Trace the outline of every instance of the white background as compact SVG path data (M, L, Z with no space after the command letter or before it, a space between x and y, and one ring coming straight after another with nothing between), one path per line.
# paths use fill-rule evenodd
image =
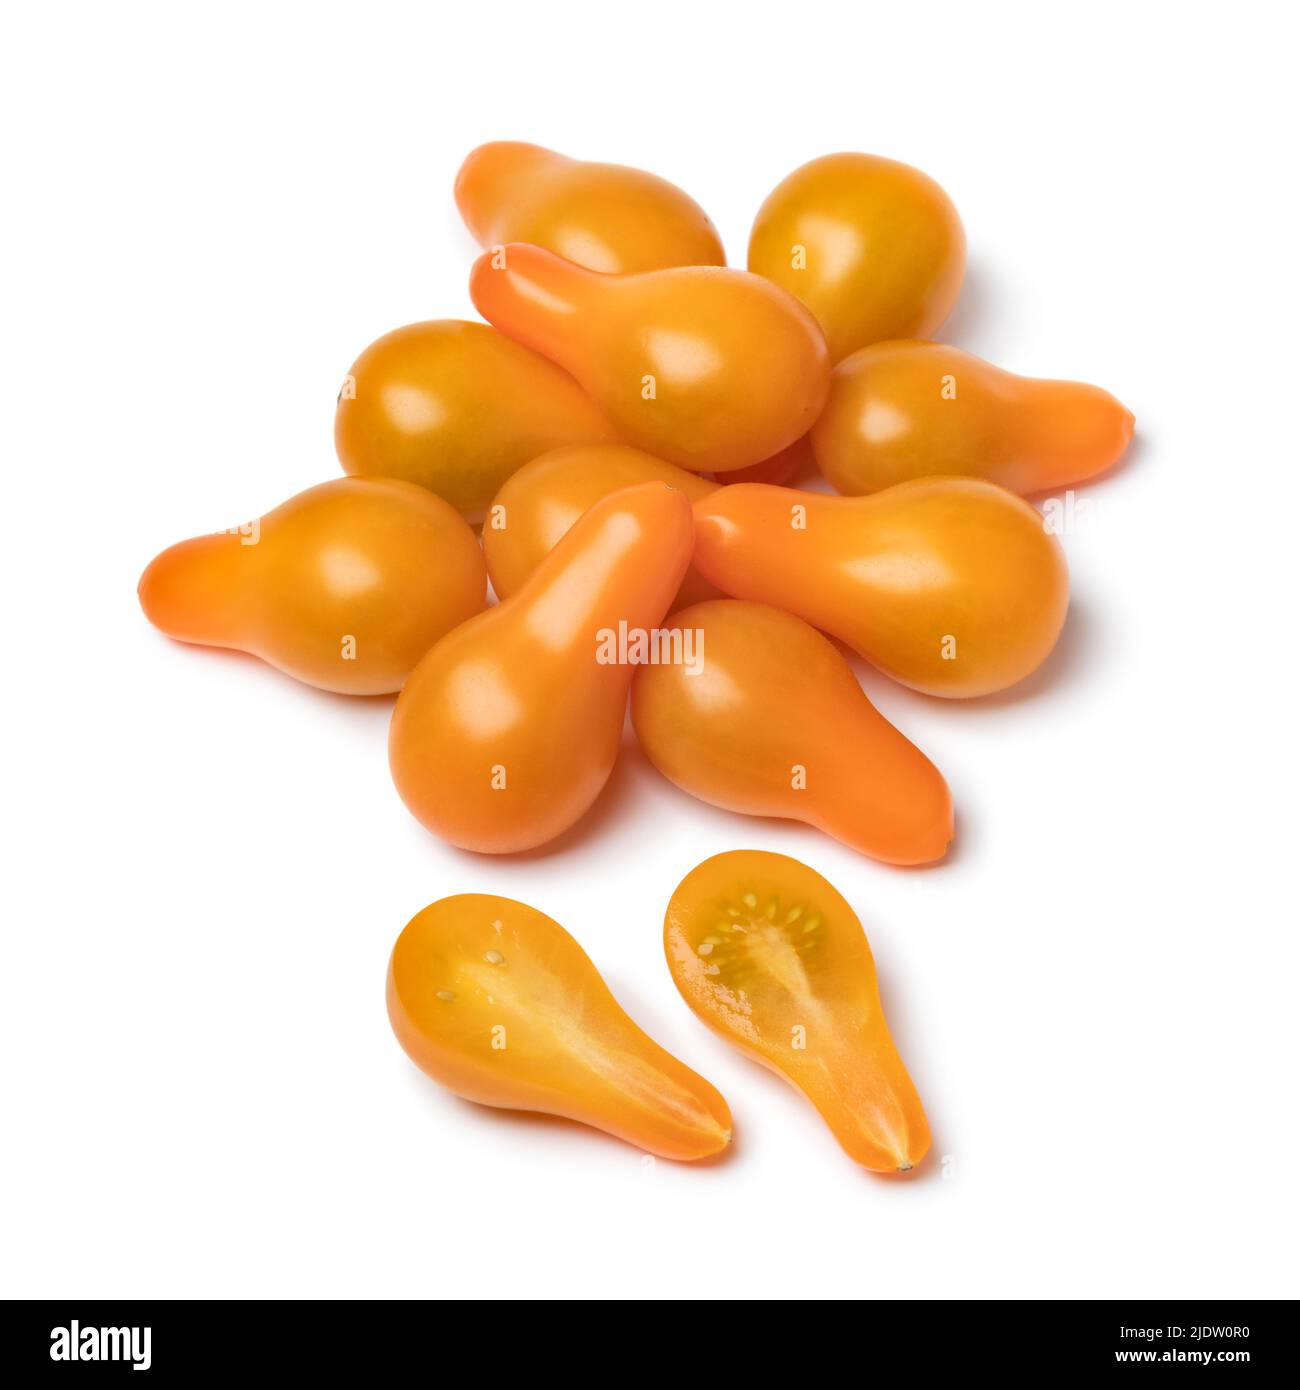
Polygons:
M1294 41L1277 7L743 5L643 5L54 5L10 10L0 51L3 153L5 872L0 1001L0 1293L12 1296L1297 1296L1295 815L1297 415ZM519 138L661 172L704 202L741 265L750 219L771 185L810 156L863 149L916 163L951 192L970 235L970 277L946 337L1017 371L1100 381L1136 411L1140 440L1067 537L1075 603L1061 648L1023 690L968 706L931 701L864 674L869 694L947 772L960 814L954 856L932 871L895 872L806 830L717 813L668 787L630 747L598 812L551 853L504 861L456 853L425 834L393 793L384 753L390 703L320 695L247 658L171 644L146 625L133 594L140 569L170 541L239 522L338 472L331 441L335 390L358 351L382 332L420 318L472 316L465 285L473 248L450 199L459 160L486 138ZM638 1022L726 1093L738 1123L731 1159L702 1169L656 1162L594 1130L478 1109L437 1090L391 1038L382 996L387 952L408 917L437 897L474 889L521 897L569 926ZM826 874L860 910L878 960L888 1014L934 1125L935 1156L913 1182L879 1181L848 1162L802 1097L704 1031L677 996L660 955L661 913L677 880L705 855L745 845L795 853Z

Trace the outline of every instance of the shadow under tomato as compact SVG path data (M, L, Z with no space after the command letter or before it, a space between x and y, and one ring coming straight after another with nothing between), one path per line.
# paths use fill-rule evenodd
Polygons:
M235 649L184 642L156 632L157 638L189 659L228 664L231 668L244 668L253 680L264 680L281 689L293 689L303 698L342 710L347 708L371 710L385 706L391 710L396 701L397 692L368 695L358 695L326 690L298 680L255 655Z
M519 1110L483 1105L448 1092L431 1079L417 1073L413 1080L425 1093L447 1101L462 1122L502 1127L519 1135L552 1131L577 1135L614 1153L623 1153L633 1164L649 1158L685 1169L717 1167L726 1162L738 1151L734 1131L731 1144L716 1155L696 1160L679 1160L651 1154L636 1145L598 1128L566 1117L538 1111Z
M927 338L931 341L950 344L969 352L983 353L982 340L991 322L996 322L1005 298L998 293L985 266L981 262L968 260L960 292L953 310L943 324Z

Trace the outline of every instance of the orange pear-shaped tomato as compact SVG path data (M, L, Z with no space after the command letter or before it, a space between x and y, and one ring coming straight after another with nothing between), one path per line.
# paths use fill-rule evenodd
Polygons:
M545 248L578 264L602 273L633 273L676 266L725 264L725 255L716 230L703 209L682 190L655 175L621 165L576 160L532 144L500 140L479 146L465 159L455 182L455 198L466 225L483 248L524 241Z
M573 825L590 808L609 777L619 748L632 669L675 595L691 557L691 506L684 492L656 482L620 490L590 507L514 596L455 630L429 652L404 687L394 712L389 741L390 763L397 789L412 812L431 831L464 849L508 854L542 845Z
M868 497L840 497L756 484L723 488L696 504L695 568L727 594L779 605L840 639L893 678L929 694L958 698L984 695L1007 688L1032 673L1050 653L1064 623L1068 602L1068 578L1063 550L1036 509L1005 490L977 479L940 477L900 484Z
M835 368L829 400L811 435L820 471L843 494L866 494L905 481L944 473L984 478L1022 495L1082 482L1112 467L1124 453L1133 433L1133 415L1106 390L1082 383L1020 377L948 345L910 340L879 343L851 355Z
M533 245L512 244L478 258L471 276L471 296L484 317L514 338L555 361L578 380L627 442L694 472L724 471L749 466L785 449L810 428L825 401L830 367L824 340L811 315L791 296L764 278L719 267L676 268L625 276L597 274Z
M742 850L715 855L692 870L674 891L665 916L665 950L674 982L691 1009L715 1033L794 1084L814 1104L847 1155L872 1171L894 1173L915 1169L930 1148L930 1131L921 1102L891 1037L881 1006L873 957L859 919L847 901L825 878L798 860L774 853Z
M509 474L537 454L563 445L614 440L617 435L573 379L552 362L485 324L441 320L413 324L390 333L370 345L354 363L339 395L335 421L335 447L344 470L352 475L398 477L421 485L452 503L471 523L482 520L486 506Z
M399 480L338 479L303 491L254 523L175 544L150 563L139 583L139 599L148 619L170 638L249 652L301 681L336 693L368 695L396 692L429 648L447 632L485 607L486 573L482 553L472 530L450 505L423 489Z
M902 163L865 153L838 153L813 160L793 172L767 197L753 225L748 254L749 269L778 283L800 299L819 319L835 362L868 344L890 338L929 336L943 323L958 296L965 269L965 236L956 209L942 188L925 174Z
M693 1161L719 1153L730 1143L732 1123L728 1105L715 1088L648 1037L621 1008L579 943L555 921L521 902L483 894L465 894L438 900L412 918L395 943L387 979L388 1012L396 1037L413 1061L436 1081L462 1097L489 1106L555 1114L599 1128L658 1156Z
M615 491L641 482L660 481L682 491L693 503L715 490L717 484L628 446L592 445L553 450L524 465L507 482L492 503L482 534L489 575L498 598L505 599L517 591L584 512L597 501ZM689 570L673 607L717 595L717 589Z
M872 706L841 653L824 636L797 617L761 603L715 599L689 607L673 617L691 662L643 666L633 681L632 714L638 741L654 766L680 788L709 803L744 814L791 818L813 825L863 853L893 864L916 865L942 858L953 834L953 808L946 783L934 765Z

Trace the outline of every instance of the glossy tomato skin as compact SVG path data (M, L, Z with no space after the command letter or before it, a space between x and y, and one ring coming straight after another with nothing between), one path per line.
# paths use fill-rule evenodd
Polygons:
M576 378L627 443L691 471L722 473L756 464L789 447L808 431L822 408L829 385L829 360L824 339L812 316L795 298L762 277L720 267L687 267L622 276L596 274L532 245L512 244L478 258L471 275L471 295L479 312L499 329L556 362Z
M1022 495L1080 483L1111 468L1122 457L1133 435L1134 416L1110 393L1086 383L1020 377L949 345L911 340L877 343L846 358L833 371L831 396L810 437L819 469L841 494L871 494L894 484L942 474L983 478Z
M519 466L547 450L566 445L616 440L615 432L575 382L553 363L486 325L448 319L412 324L380 337L361 354L347 376L336 407L335 442L340 463L348 475L394 477L421 485L448 501L472 524L481 521L492 497Z
M1037 510L1004 489L977 479L941 477L900 484L867 497L841 497L760 485L727 487L696 504L695 567L727 594L781 606L842 641L898 681L932 695L966 699L1007 689L1032 673L1049 655L1063 626L1068 605L1068 576L1063 550Z
M786 817L808 823L865 854L892 864L917 865L942 859L954 832L950 790L935 765L872 706L842 655L831 642L799 618L762 603L718 599L698 604L674 614L673 625L690 637L693 662L642 666L633 681L632 716L638 740L651 763L676 786L706 802L747 815Z
M401 692L390 729L390 765L398 792L417 819L446 841L481 853L514 853L546 844L576 823L588 810L606 783L619 749L632 670L617 642L620 629L649 631L660 623L678 589L692 554L691 506L684 493L655 481L620 490L590 507L514 595L449 634L427 654Z
M824 331L835 363L863 346L886 339L931 336L945 320L957 299L965 271L965 236L958 213L942 187L911 166L865 153L839 153L816 159L794 171L774 189L758 212L749 241L748 269L769 278L799 298L811 310Z
M468 228L484 249L519 241L539 246L599 273L627 274L678 266L725 264L725 256L717 231L701 207L681 190L658 176L626 166L573 159L533 144L500 140L476 147L461 166L455 185L456 202Z
M180 542L159 555L144 572L137 591L146 616L160 630L177 640L250 652L304 683L343 694L372 695L395 692L436 640L486 606L486 569L481 550L469 526L447 503L423 489L399 480L338 479L301 492L253 524Z
M805 1092L852 1160L875 1172L904 1173L916 1169L930 1148L931 1136L923 1106L890 1034L881 1004L874 961L861 923L849 903L822 875L794 858L755 850L739 850L713 856L686 875L669 900L664 927L665 952L674 983L692 1010L712 1031Z
M507 598L519 590L578 519L598 501L621 488L657 480L682 491L692 503L715 491L717 484L628 446L592 445L553 450L538 457L514 473L494 499L483 530L484 551L493 588L499 598ZM689 569L673 607L717 595L717 590Z
M658 1156L687 1161L716 1155L730 1143L732 1122L726 1102L713 1086L655 1043L622 1009L579 943L555 921L528 905L495 895L465 894L439 900L416 915L399 936L391 957L387 983L388 1012L396 1037L413 1061L433 1079L460 1096L484 1105L554 1114L594 1126Z

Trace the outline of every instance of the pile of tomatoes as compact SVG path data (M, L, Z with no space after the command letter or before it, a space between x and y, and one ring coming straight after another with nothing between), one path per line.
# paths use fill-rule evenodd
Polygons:
M1107 392L1081 383L1020 378L931 338L956 302L965 269L965 233L950 198L919 170L876 156L840 153L812 161L779 183L757 212L745 271L729 268L712 221L681 189L643 171L570 159L536 146L502 141L475 149L459 172L455 199L484 252L470 271L471 297L486 322L430 321L397 329L366 348L347 375L337 401L336 446L345 475L298 494L250 525L172 545L148 566L138 592L148 619L173 638L249 651L308 684L359 696L399 692L388 744L393 781L412 814L443 840L481 853L511 854L547 843L579 822L600 795L617 758L628 708L648 760L686 793L738 813L799 819L884 862L920 865L943 857L953 834L952 800L939 769L870 704L837 642L910 687L943 698L978 698L1022 681L1048 657L1066 618L1069 582L1060 543L1025 495L1078 483L1115 465L1131 439L1134 417ZM520 904L477 898L443 900L412 921L395 952L389 1000L397 1035L426 1069L473 1099L571 1113L675 1157L702 1157L731 1128L724 1101L611 1006L632 1030L615 1060L598 1038L576 1039L571 997L594 968L561 927ZM667 945L674 976L697 1013L808 1090L848 1150L870 1167L913 1168L929 1140L922 1111L884 1030L862 927L829 883L780 855L741 865L730 862L705 903L670 908ZM526 1046L489 1045L494 1008ZM825 1081L863 1072L870 1097ZM819 473L834 490L795 487Z

